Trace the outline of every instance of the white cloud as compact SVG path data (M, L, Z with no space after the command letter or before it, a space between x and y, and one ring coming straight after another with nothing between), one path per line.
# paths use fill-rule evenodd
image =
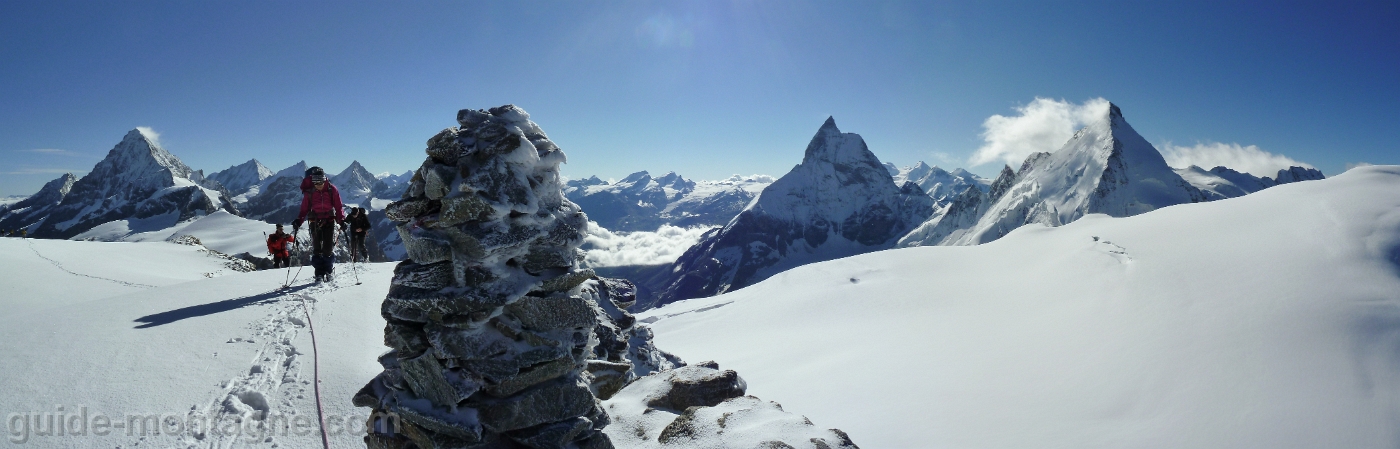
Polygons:
M153 143L154 143L158 146L163 146L159 140L160 134L149 127L139 126L135 128L144 136Z
M1010 117L994 115L986 119L983 124L984 130L982 134L985 144L976 150L969 161L970 165L976 166L999 161L1013 166L1018 165L1029 155L1036 152L1052 152L1059 149L1072 137L1074 132L1092 121L1102 119L1107 115L1109 102L1102 98L1095 98L1078 105L1062 100L1037 97L1029 104L1015 108L1019 115Z
M1192 147L1176 146L1168 142L1160 146L1160 150L1168 165L1178 168L1183 168L1194 165L1208 170L1218 166L1223 166L1237 171L1249 173L1256 176L1275 177L1279 170L1295 166L1314 168L1310 165L1285 156L1267 152L1254 145L1242 146L1236 143L1220 143L1216 142L1198 143Z
M655 232L614 233L590 221L584 243L585 259L589 266L602 267L633 265L651 265L671 263L678 259L687 249L698 242L702 234L713 227L685 228L663 225Z
M52 174L75 173L81 172L81 170L66 169L58 168L21 168L17 170L4 172L0 172L0 174L11 175L45 175Z
M70 150L47 148L42 148L40 149L35 149L15 150L15 151L31 153L48 154L56 155L75 156L79 154Z

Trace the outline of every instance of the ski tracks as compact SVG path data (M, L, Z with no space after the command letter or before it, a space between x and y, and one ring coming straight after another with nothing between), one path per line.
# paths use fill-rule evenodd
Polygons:
M283 294L266 318L250 324L251 335L230 338L228 345L258 345L247 370L220 384L218 392L211 400L191 407L192 422L207 421L206 426L194 426L182 436L182 446L221 449L251 446L279 447L278 440L292 436L298 438L313 437L320 432L314 393L311 346L300 348L294 343L299 334L308 329L307 314L303 302L313 310L318 297L338 288L333 282L310 287L303 292Z

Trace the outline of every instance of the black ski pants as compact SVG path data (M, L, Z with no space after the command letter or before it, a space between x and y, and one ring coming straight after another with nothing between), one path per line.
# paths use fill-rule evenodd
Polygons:
M308 227L311 237L313 254L332 257L336 239L334 220L317 220L308 222Z

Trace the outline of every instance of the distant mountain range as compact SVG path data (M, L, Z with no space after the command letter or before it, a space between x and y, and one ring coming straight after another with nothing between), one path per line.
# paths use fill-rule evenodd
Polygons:
M255 159L209 175L190 168L139 130L132 130L86 175L79 178L69 172L49 182L34 195L0 208L0 229L9 230L25 229L32 238L84 238L83 233L102 225L107 232L115 222L124 233L103 232L104 238L117 238L168 228L221 210L240 216L272 223L289 224L297 215L301 201L300 183L308 166L304 161L274 173ZM382 199L380 207L397 198L410 174L377 179L356 161L332 179L347 206L372 207L373 199ZM371 260L389 260L378 242L393 232L377 229L375 242L368 242ZM394 197L385 199L373 196L376 191Z
M1061 226L1093 213L1127 217L1174 205L1237 197L1285 183L1324 178L1316 169L1296 167L1280 170L1275 178L1257 177L1224 167L1172 169L1158 151L1130 127L1118 106L1109 104L1099 119L1080 130L1057 151L1032 154L1017 171L1007 166L991 181L959 169L948 171L922 163L900 169L877 160L857 134L841 133L830 118L808 145L802 163L777 181L763 188L737 215L703 237L673 264L647 267L611 267L599 269L611 276L626 275L639 283L639 310L685 299L715 295L751 285L787 269L804 264L897 247L939 245L974 245L993 241L1024 225ZM640 195L627 196L647 178L641 173L609 187L595 187L596 179L577 183L578 204L613 205L584 211L603 211L605 219L625 228L628 224L667 221L654 211L667 209L660 200L648 202ZM663 199L664 185L677 185L668 174L669 184L657 182L653 198ZM685 196L683 187L672 196Z
M1238 197L1280 184L1324 178L1321 172L1301 166L1280 170L1274 178L1260 177L1226 168L1169 168L1158 151L1129 125L1118 106L1109 104L1099 119L1080 130L1058 150L1030 155L1016 171L1006 165L995 179L985 179L960 168L947 170L920 162L903 169L877 159L858 134L842 133L830 117L808 144L801 163L780 179L759 175L712 181L690 180L672 171L656 178L644 170L612 182L593 177L567 181L563 193L601 227L620 233L658 230L661 226L714 227L673 264L663 266L595 267L601 274L630 277L639 284L639 310L683 299L713 295L742 288L799 265L896 247L938 245L973 245L993 241L1026 224L1059 226L1096 212L1122 218L1178 204ZM295 218L301 201L300 182L309 164L303 161L274 172L255 159L208 175L190 168L138 130L131 130L87 176L60 175L27 199L0 204L0 230L26 229L32 237L67 239L103 224L105 237L115 228L133 234L166 228L221 210L250 219L287 224ZM402 198L416 172L375 175L356 161L332 177L346 205L367 208L372 222L370 260L401 260L407 256L395 226L383 214L385 205Z

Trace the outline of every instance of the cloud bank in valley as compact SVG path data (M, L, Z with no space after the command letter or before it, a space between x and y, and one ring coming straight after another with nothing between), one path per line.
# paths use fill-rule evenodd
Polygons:
M1236 143L1222 143L1214 142L1198 143L1192 147L1176 146L1168 142L1160 146L1160 150L1168 165L1177 168L1183 168L1194 165L1208 170L1218 166L1224 166L1238 171L1271 178L1277 176L1279 170L1295 166L1314 168L1310 165L1285 156L1265 151L1254 145L1242 146Z
M702 235L713 227L682 228L663 224L656 232L615 233L590 221L583 247L587 265L594 267L602 267L636 265L651 265L671 263L678 259L687 249L697 243Z
M969 165L976 166L999 161L1016 167L1029 155L1036 152L1052 152L1060 148L1072 137L1074 132L1090 122L1106 115L1109 104L1108 100L1101 98L1090 99L1081 104L1074 104L1066 101L1038 97L1029 104L1015 108L1019 115L1009 117L995 114L984 121L982 137L986 143L975 151L969 161Z

